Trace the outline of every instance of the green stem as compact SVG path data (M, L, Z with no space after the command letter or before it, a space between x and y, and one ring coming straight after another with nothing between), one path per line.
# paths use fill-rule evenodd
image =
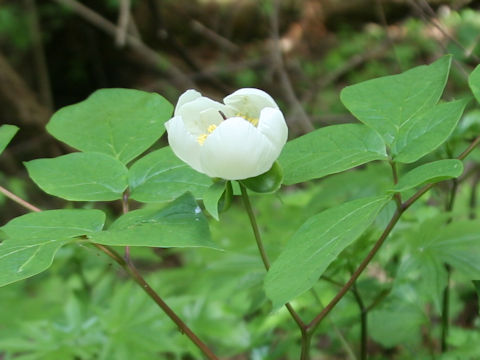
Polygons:
M449 319L450 297L450 283L451 267L447 264L445 264L445 268L447 272L447 284L443 292L442 303L442 320L441 343L441 352L444 353L448 351L448 347L447 340L449 329Z
M268 271L270 267L270 262L262 241L261 236L259 229L251 203L249 198L248 193L244 185L239 183L244 204L246 210L250 221L251 226L253 231L257 246L263 262L265 269Z
M444 353L448 351L447 339L449 330L450 300L450 278L452 269L448 264L444 264L447 274L447 283L444 289L442 297L442 310L441 333L441 352ZM453 179L451 188L445 209L446 213L452 213L454 206L458 187L458 183L457 179ZM447 224L451 222L452 218L450 216L447 221Z
M313 333L307 332L302 332L301 347L301 353L300 360L310 360L310 353L311 341Z
M243 202L250 221L251 225L259 252L265 268L267 272L270 268L270 262L264 246L256 219L248 194L247 190L244 185L239 182ZM306 325L300 317L293 308L290 303L286 303L285 305L291 316L294 320L299 328L302 334L302 345L306 340L307 334L306 329ZM310 341L308 339L308 344ZM303 349L302 352L303 355Z
M397 167L396 163L392 160L389 160L389 163L391 167L392 170L393 182L395 186L398 182L398 174ZM397 207L397 209L400 209L402 202L401 194L399 193L395 193L394 195L394 199L396 203Z
M124 214L128 213L129 209L129 193L128 189L126 190L125 190L122 196L122 213ZM125 246L125 251L124 255L125 259L127 262L131 262L130 249L130 247L129 246Z
M368 312L367 308L366 308L360 293L357 287L355 282L352 286L352 291L360 311L361 332L360 355L360 360L367 360L367 352L368 332L367 328Z

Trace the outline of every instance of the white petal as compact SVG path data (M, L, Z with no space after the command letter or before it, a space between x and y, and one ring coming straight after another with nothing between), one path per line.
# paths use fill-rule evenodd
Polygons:
M167 130L169 144L175 155L194 169L200 172L204 173L200 165L200 148L201 146L193 135L188 132L181 117L177 116L164 123Z
M174 116L178 116L179 108L183 106L183 105L196 99L200 97L201 97L201 93L193 89L190 89L186 91L179 97L175 109Z
M208 128L212 124L218 125L223 119L219 111L228 112L225 105L205 97L200 97L185 104L178 109L178 113L182 118L188 131L193 134L200 135L206 133Z
M263 91L258 89L252 88L244 88L236 91L230 95L224 98L224 103L229 106L235 109L237 113L251 117L258 118L262 109L266 107L278 108L278 106L270 95Z
M257 129L265 136L269 139L275 148L279 155L288 138L288 128L285 121L284 117L282 113L279 109L269 108L264 108L261 112Z
M276 159L276 151L269 140L252 125L244 119L239 117L233 117L223 122L209 135L201 149L200 160L201 166L206 174L212 177L218 177L229 180L237 180L257 176L269 170Z

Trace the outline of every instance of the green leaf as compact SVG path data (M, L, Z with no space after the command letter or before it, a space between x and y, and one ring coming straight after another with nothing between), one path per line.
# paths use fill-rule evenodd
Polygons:
M54 114L47 126L47 131L58 139L81 151L99 152L110 155L125 163L133 159L149 148L153 143L161 137L165 130L164 123L170 118L172 111L172 105L160 95L131 89L103 89L95 92L82 102L62 108Z
M465 107L469 100L468 98L440 104L433 107L424 112L412 117L409 122L405 122L400 128L396 141L392 147L392 154L395 161L405 163L409 163L414 162L439 147L452 133L461 117Z
M171 201L186 192L191 192L198 199L202 199L204 193L213 182L209 177L194 170L175 156L169 147L165 147L143 157L133 164L129 171L130 197L135 200L142 202L160 202Z
M3 125L1 126L0 127L0 154L2 153L8 144L17 132L19 128L13 125Z
M12 220L0 229L1 234L0 241L0 286L1 286L33 276L47 269L51 264L58 249L74 237L91 234L102 229L105 219L104 213L99 210L52 210L27 214Z
M219 220L218 209L218 205L221 198L226 189L227 181L218 181L210 186L207 190L204 195L203 201L205 208L217 221Z
M436 232L430 242L425 245L425 251L433 252L437 256L445 262L449 264L454 268L462 272L472 280L480 280L480 222L477 220L471 220L467 221L457 221L440 228L437 227Z
M352 114L365 124L378 131L387 144L392 144L396 138L400 128L418 114L436 104L440 98L446 83L451 63L452 56L445 56L430 65L419 66L400 74L369 80L343 89L340 96L342 102Z
M477 65L477 66L472 72L470 75L468 80L469 86L477 102L480 102L480 65Z
M41 189L49 194L73 201L105 201L121 199L123 191L128 187L127 176L127 168L119 161L111 156L99 153L74 153L50 159L38 159L25 163L29 174L32 179Z
M384 143L376 132L361 124L344 124L330 126L314 131L287 143L278 161L284 170L284 184L289 185L314 179L346 170L371 161L386 159L387 157Z
M135 210L124 215L114 222L108 230L96 234L91 237L92 242L108 245L123 246L179 247L200 247L219 248L211 240L207 221L191 194L187 193L162 209L154 208Z
M402 192L426 183L434 183L460 176L463 172L463 164L460 160L454 159L446 159L425 164L415 168L404 175L400 177L399 181L392 190L394 192Z
M369 316L369 334L375 341L388 348L398 345L402 345L414 343L421 339L421 328L426 322L425 317L417 306L405 303L398 303L387 309L374 309Z
M341 252L361 235L373 221L379 212L390 199L390 197L375 197L358 199L324 211L308 219L289 240L286 247L270 268L265 279L265 288L267 296L273 301L273 307L276 309L312 287L329 265Z
M439 257L429 251L425 251L415 248L404 260L399 268L395 282L397 287L401 284L409 284L415 287L417 293L427 300L433 303L436 311L441 313L441 306L442 294L448 282L448 278L444 263ZM443 226L445 222L441 221L438 226Z

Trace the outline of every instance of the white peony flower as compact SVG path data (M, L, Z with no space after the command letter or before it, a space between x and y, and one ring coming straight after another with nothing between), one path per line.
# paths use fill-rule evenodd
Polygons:
M196 170L209 176L221 178L228 180L239 180L257 176L268 171L278 157L287 139L288 131L284 117L272 97L262 90L250 88L239 89L224 99L224 104L212 100L203 96L195 90L188 90L180 96L175 109L174 117L165 124L168 134L169 143L174 153L182 160Z

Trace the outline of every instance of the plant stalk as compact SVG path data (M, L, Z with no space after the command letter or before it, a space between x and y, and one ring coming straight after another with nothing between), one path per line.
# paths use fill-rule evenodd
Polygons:
M267 273L270 267L270 262L264 246L256 219L248 194L247 190L243 184L239 183L240 188L243 202L250 221L259 252ZM293 308L290 303L286 303L285 305L291 316L294 320L299 328L302 334L302 344L306 344L302 346L302 354L304 353L303 346L306 346L307 338L306 325L297 313ZM308 354L304 356L309 356ZM310 340L307 341L310 343ZM304 359L303 357L300 359Z
M441 338L440 340L441 344L441 353L444 353L448 351L447 337L448 337L450 318L449 319L450 311L449 312L450 305L450 293L451 289L450 284L450 278L452 269L448 264L444 264L447 274L447 283L444 289L442 297L442 305ZM457 179L453 179L451 188L445 209L446 213L451 213L453 210L456 198L458 186L458 182ZM448 217L447 224L448 224L452 221L452 217Z
M441 327L442 325L441 332L441 353L447 353L448 349L447 339L449 330L449 326L450 292L450 285L451 267L447 264L445 264L445 268L447 272L447 284L443 292L442 301L442 318Z
M367 360L367 354L368 332L367 324L368 318L368 310L365 306L364 302L359 291L355 282L352 286L352 291L353 293L360 311L361 334L360 351L360 360Z

